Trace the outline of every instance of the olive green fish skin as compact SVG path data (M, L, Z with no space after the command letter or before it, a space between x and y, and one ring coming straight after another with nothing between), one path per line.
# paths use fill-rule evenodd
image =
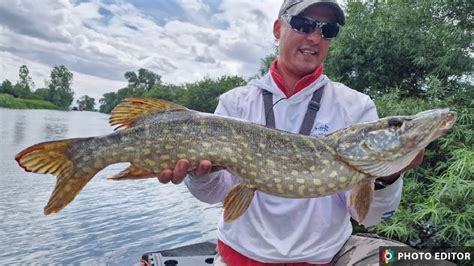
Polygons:
M161 170L173 168L179 159L188 159L193 167L197 167L200 161L206 159L211 160L214 164L223 166L246 181L248 188L254 189L270 194L290 198L318 197L349 189L362 179L375 177L356 166L359 161L381 160L384 156L396 159L421 147L409 146L402 141L404 133L394 119L406 123L414 120L414 116L388 118L347 128L325 137L314 138L271 129L245 121L186 110L180 110L154 114L145 118L134 127L117 131L110 135L94 138L72 145L71 153L77 163L77 168L85 172L92 172L118 162L130 162L135 166L153 173L146 177L155 177ZM413 122L416 137L432 140L433 134L441 122L425 121ZM375 150L367 150L367 144L374 135ZM416 132L422 128L427 132Z
M249 187L273 195L294 198L322 196L347 189L366 176L341 162L334 159L333 152L329 148L325 138L313 138L271 129L241 120L233 119L191 111L171 111L157 114L134 127L117 131L109 135L94 138L73 145L71 149L72 158L77 164L76 168L86 172L93 172L90 168L101 169L110 164L121 162L130 162L134 165L155 174L165 169L172 169L179 159L188 159L193 167L197 167L200 161L206 159L211 160L214 164L223 166L247 181Z
M59 212L73 200L93 177L106 166L121 162L130 162L131 166L109 178L115 180L152 178L165 169L172 169L180 159L189 159L192 168L197 167L200 161L207 159L241 177L243 181L231 188L224 200L224 221L230 222L239 218L249 207L256 190L277 196L292 198L319 197L350 189L349 207L355 209L359 223L367 217L374 194L373 188L375 178L399 173L409 166L418 153L432 141L445 134L455 123L457 114L446 109L430 110L410 116L390 117L348 127L318 138L294 134L264 127L247 121L193 111L172 103L161 100L131 98L125 100L115 108L109 120L110 124L123 129L105 136L59 140L39 143L24 149L15 155L15 159L25 171L44 174L52 174L57 177L55 187L44 210L45 215Z

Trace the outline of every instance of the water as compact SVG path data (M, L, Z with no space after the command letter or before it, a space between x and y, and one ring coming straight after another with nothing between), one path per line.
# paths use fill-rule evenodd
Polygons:
M92 112L69 112L42 110L17 110L0 108L0 265L33 263L38 264L93 264L128 265L137 261L143 253L215 239L216 222L222 206L203 203L194 198L188 191L185 185L163 185L155 179L115 182L105 178L125 168L128 164L118 164L110 166L98 173L86 186L73 202L57 215L44 216L42 211L54 187L55 176L28 173L19 167L14 159L15 154L24 148L40 142L65 138L94 136L111 133L112 129L108 124L108 115Z

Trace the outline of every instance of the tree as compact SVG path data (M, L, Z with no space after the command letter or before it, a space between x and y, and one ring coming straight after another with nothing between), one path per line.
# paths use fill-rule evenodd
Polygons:
M8 80L7 79L3 81L0 87L0 93L10 94L13 95L14 91L12 83Z
M185 93L185 89L181 86L169 84L158 84L153 87L150 91L145 93L144 96L148 98L152 98L161 99L174 102L181 104L182 104L181 99L182 101L183 94Z
M138 74L132 71L127 71L124 75L128 82L128 86L117 91L117 93L112 93L114 92L104 94L102 99L99 100L100 105L99 112L109 113L118 104L126 97L145 97L146 93L147 95L153 94L151 91L157 86L162 86L161 76L149 70L142 68L138 70Z
M49 92L49 89L47 88L39 88L35 90L33 94L37 97L36 98L44 100L47 100Z
M83 96L77 100L78 108L79 110L90 111L95 111L94 106L95 108L95 99L86 95Z
M141 68L138 70L138 74L132 71L126 72L124 76L128 81L128 87L141 92L142 94L149 91L157 84L161 84L161 76L151 71L146 69Z
M186 90L183 96L182 103L187 107L198 111L207 112L213 112L217 106L218 102L218 97L223 93L233 88L244 85L246 81L242 78L238 76L223 76L215 80L208 78L194 83L190 83L185 85Z
M27 66L26 65L22 65L19 70L19 79L18 84L22 87L24 91L28 91L29 92L27 96L31 95L31 92L34 88L34 83L32 79L29 75L29 70Z
M16 97L19 98L31 98L32 93L29 89L29 88L24 86L19 83L18 83L13 86L13 91L11 94Z
M397 87L404 96L413 95L424 96L428 90L426 81L433 77L439 80L445 88L444 92L448 94L459 88L459 83L463 76L472 72L472 46L471 42L472 22L468 22L469 18L467 10L472 10L474 3L470 1L458 1L456 5L437 1L382 1L370 2L349 1L347 5L347 22L341 32L340 36L334 40L328 59L325 64L326 72L336 80L340 81L357 90L368 93L373 96L387 93L390 88Z
M260 66L258 73L258 76L262 77L263 76L269 71L271 63L276 59L279 51L278 45L274 47L274 51L273 53L266 56L265 58L261 59Z
M100 107L99 106L99 111L103 113L110 113L114 107L118 104L117 98L117 94L113 92L108 92L110 93L105 93L101 99L99 99Z
M74 94L71 87L72 84L73 74L63 65L59 66L55 66L51 73L51 79L48 84L48 88L49 90L46 99L61 108L68 109L73 101L73 96Z

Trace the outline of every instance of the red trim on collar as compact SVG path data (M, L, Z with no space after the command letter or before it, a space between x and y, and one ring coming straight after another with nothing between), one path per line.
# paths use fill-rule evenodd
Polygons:
M288 98L294 95L302 90L308 86L316 80L322 75L323 71L323 64L321 64L316 68L314 72L305 76L299 80L296 84L294 89L292 93L290 93L288 88L284 85L283 78L280 74L277 69L277 60L275 60L271 63L270 68L270 73L273 79L279 88Z

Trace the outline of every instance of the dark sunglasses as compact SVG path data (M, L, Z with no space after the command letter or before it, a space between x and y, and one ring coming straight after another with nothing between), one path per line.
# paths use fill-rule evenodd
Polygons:
M338 24L336 23L321 22L317 20L311 18L300 16L293 16L286 14L282 16L284 20L288 23L292 29L299 33L305 34L309 34L313 32L317 29L321 29L321 33L322 37L328 39L336 37L338 33L340 28Z

